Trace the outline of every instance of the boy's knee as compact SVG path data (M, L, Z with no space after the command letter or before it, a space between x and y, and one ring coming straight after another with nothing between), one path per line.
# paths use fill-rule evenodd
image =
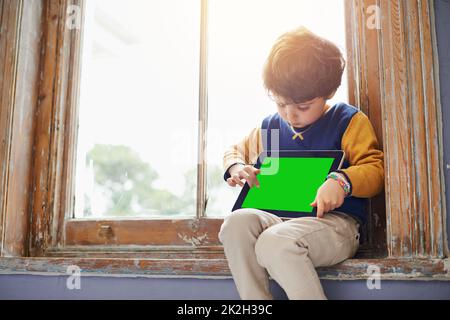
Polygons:
M251 210L245 209L238 209L229 215L225 217L219 232L218 237L221 243L225 240L227 233L234 233L237 235L242 235L244 230L252 228L259 228L260 224L258 213ZM231 236L234 237L234 235Z
M261 233L256 242L255 247L255 252L258 262L262 267L266 267L270 261L277 262L282 259L286 255L286 250L290 250L293 246L297 246L295 239L292 239L281 235L276 232L276 228L272 227L267 229Z

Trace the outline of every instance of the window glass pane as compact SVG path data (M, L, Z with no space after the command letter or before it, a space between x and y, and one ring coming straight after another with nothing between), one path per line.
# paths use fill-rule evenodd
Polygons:
M276 112L275 103L268 98L263 86L262 77L263 66L273 44L281 34L303 25L313 32L330 40L337 44L345 55L345 35L344 2L336 0L220 0L210 1L209 9L208 90L208 191L209 197L207 211L207 216L223 216L229 213L241 188L231 188L223 181L222 158L226 148L239 141L255 127L259 127L265 116ZM333 105L336 101L348 101L347 90L347 77L344 71L341 86L329 104Z
M138 217L195 216L196 187L198 92L200 16L199 1L171 0L87 0L84 20L79 108L79 126L77 146L75 217Z

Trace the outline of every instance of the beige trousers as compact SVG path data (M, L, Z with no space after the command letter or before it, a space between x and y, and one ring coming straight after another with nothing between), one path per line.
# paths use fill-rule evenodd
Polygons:
M326 213L323 218L307 217L283 219L271 213L255 209L239 209L225 217L219 233L219 239L223 245L231 273L241 299L273 299L269 287L269 276L277 282L285 291L289 299L326 299L316 271L315 267L333 265L354 256L359 246L359 223L352 217L344 213L333 211Z

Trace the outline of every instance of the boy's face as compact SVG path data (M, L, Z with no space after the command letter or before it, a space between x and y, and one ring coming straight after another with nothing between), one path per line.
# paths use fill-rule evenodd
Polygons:
M311 124L318 120L323 114L326 110L326 100L322 97L318 97L308 101L296 104L277 97L275 100L277 104L279 114L287 122L294 127L303 127Z

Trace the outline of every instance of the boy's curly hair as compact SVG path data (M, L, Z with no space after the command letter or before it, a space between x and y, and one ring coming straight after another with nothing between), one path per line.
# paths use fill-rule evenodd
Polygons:
M274 44L264 67L263 75L264 85L271 94L285 98L294 103L299 103L311 100L317 97L326 97L333 93L340 85L343 71L345 67L345 61L339 48L330 41L316 35L304 27L300 27L280 36Z

